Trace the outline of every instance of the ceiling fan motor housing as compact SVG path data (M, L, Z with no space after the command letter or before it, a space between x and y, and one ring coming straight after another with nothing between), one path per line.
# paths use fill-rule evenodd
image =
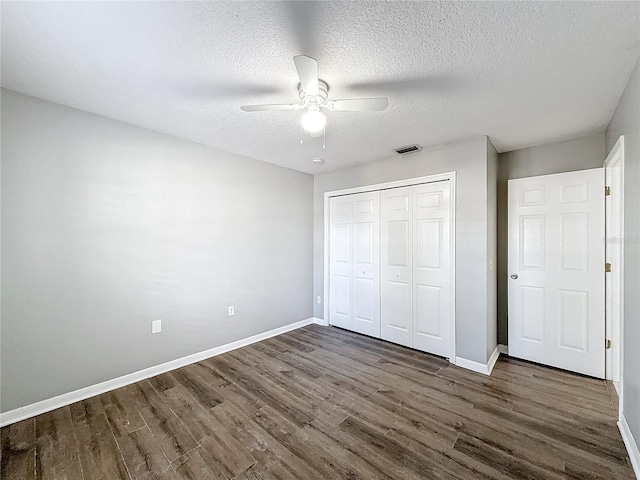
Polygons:
M299 96L305 106L314 105L323 106L328 97L328 92L329 88L326 82L322 80L318 80L318 95L309 95L304 91L301 83L299 83L298 88Z

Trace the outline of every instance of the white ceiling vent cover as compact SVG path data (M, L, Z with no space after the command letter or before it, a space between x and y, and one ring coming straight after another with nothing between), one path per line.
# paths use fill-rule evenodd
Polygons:
M414 145L409 145L394 149L395 152L400 155L405 155L417 152L422 150L424 148L416 144L412 144Z

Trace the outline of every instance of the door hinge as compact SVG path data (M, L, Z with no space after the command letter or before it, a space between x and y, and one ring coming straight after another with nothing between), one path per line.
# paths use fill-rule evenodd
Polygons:
M611 340L605 340L605 349L611 349Z
M606 273L610 273L612 270L612 268L611 263L605 263L605 271Z
M611 190L610 186L606 186L605 189L605 196L610 196L611 194Z

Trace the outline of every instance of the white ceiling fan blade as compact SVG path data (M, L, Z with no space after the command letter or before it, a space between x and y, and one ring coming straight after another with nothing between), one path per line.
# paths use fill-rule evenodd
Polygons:
M387 98L383 97L378 98L369 98L351 99L335 100L327 102L326 106L331 110L346 111L382 111L386 109L389 103Z
M240 106L241 110L248 112L260 111L283 110L294 110L299 109L304 106L300 104L265 104L263 105L250 105Z
M317 61L310 57L302 55L294 56L294 61L303 90L308 95L318 95L318 74Z

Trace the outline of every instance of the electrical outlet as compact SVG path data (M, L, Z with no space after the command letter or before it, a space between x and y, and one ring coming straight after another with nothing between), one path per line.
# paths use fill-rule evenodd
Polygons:
M161 325L161 320L155 320L153 321L152 322L152 334L160 333L162 328Z
M319 304L323 303L322 302L321 296L317 296L317 303Z
M228 309L228 316L233 316L235 315L235 311L234 306L229 306Z

